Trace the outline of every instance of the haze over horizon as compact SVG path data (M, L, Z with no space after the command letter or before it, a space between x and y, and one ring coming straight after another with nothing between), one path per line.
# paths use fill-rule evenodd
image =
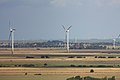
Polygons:
M9 32L9 19L11 23L11 26L15 26L16 29L15 34L15 39L18 40L37 40L41 39L54 40L64 39L65 35L64 28L63 30L62 25L68 27L72 25L72 27L70 30L70 39L109 39L116 38L120 33L120 0L0 0L0 40L8 40Z

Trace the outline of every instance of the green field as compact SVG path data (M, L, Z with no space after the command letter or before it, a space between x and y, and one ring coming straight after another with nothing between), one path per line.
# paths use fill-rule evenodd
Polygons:
M50 67L60 67L58 66L62 67L63 65L63 67L67 66L67 67L71 65L79 66L82 65L89 65L93 66L91 65L95 66L102 65L107 65L105 66L110 65L115 67L119 67L120 63L120 61L115 60L113 61L109 61L111 60L106 61L100 60L102 61L98 60L100 61L91 61L81 60L67 61L47 61L43 60L45 61L29 61L31 62L25 61L23 61L19 62L21 61L17 61L7 62L9 61L0 62L0 65L1 67L4 66L8 67L6 66L11 67L18 67L16 66L21 67L17 65L26 65L24 64L28 65L26 64L30 65L30 64L35 66L33 67L43 67L46 65L44 64L48 64L45 66Z
M42 59L29 59L21 58L17 59L0 59L0 67L22 67L21 65L33 65L30 67L34 66L32 67L70 67L72 66L70 65L75 65L71 67L87 67L87 66L90 67L94 67L101 66L101 68L103 64L103 66L114 67L120 67L120 58L111 58L113 59L106 58L108 59L104 58L103 59L101 58L78 58L80 59L76 58L58 58ZM22 66L24 67L26 66Z
M23 75L19 75L13 74L15 75L0 75L0 80L67 80L65 79L74 75L41 75L43 76L35 75L37 76L33 75L26 75L28 76Z

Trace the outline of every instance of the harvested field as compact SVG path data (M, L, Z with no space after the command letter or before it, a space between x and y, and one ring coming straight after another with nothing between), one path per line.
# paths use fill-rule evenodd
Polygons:
M86 76L101 77L103 77L108 76L106 77L116 76L116 79L119 80L120 78L119 74L120 75L119 71L120 73L120 68L5 68L0 68L0 75L1 76L1 75L4 76L10 77L14 75L14 76L17 75L16 78L20 76L20 75L25 77L25 73L27 72L27 76L29 79L28 75L29 77L30 75L35 77L37 76L33 74L42 74L38 76L42 78L44 76L46 76L46 79L43 80L47 80L47 77L51 78L49 77L52 76L52 80L58 80L62 79L60 80L65 80L65 75L67 79L67 76L76 76L74 75ZM96 72L93 73L90 73L90 70L92 69ZM1 79L1 77L0 77L0 80L6 80L5 77ZM56 76L59 76L60 79L56 79L55 75ZM24 79L20 79L18 80L22 80ZM34 80L37 78L33 79ZM38 78L37 80L39 80Z
M42 49L38 50L35 48L31 48L33 49L15 49L15 53L13 54L11 54L10 49L0 49L0 80L40 80L64 80L67 78L74 76L81 75L79 76L83 76L102 77L106 77L104 76L110 77L115 76L116 78L116 80L120 80L120 76L119 78L120 72L120 53L119 55L120 50L71 50L71 52L67 54L65 50L54 49L56 50L50 49ZM32 67L24 66L22 66L27 64L28 65L32 65ZM90 73L91 68L92 69L95 71L92 73ZM98 58L98 57L102 57L102 58ZM94 57L97 56L97 58ZM106 58L103 58L104 56ZM97 67L98 65L99 67L99 68ZM103 66L104 64L104 68ZM27 72L27 76L26 74ZM108 67L109 66L111 67Z
M23 54L21 53L28 54L34 54L38 53L36 54L41 53L67 53L66 50L62 49L46 48L48 49L44 48L40 48L39 50L36 48L15 48L15 49L14 53L19 54ZM85 50L87 49L84 49L80 50L70 50L70 53L120 53L120 50L113 50L109 49L107 50L105 49L101 50L103 49L98 50L100 49L91 49ZM1 47L0 52L1 53L11 53L11 49L9 48L4 48L2 49Z

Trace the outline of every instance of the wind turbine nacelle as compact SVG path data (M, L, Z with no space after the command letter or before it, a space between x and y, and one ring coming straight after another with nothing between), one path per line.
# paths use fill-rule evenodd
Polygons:
M10 32L14 31L12 30L14 29L10 29Z
M69 32L69 30L66 30L66 32Z
M14 30L17 30L13 28L13 30L11 27L10 32L16 31Z
M113 41L116 41L116 39L113 39Z
M14 29L16 28L12 29L14 31L17 29Z

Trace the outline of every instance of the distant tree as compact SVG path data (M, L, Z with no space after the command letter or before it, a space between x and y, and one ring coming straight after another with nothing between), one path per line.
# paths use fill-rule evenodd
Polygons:
M71 64L70 66L73 67L77 67L75 65Z
M49 56L44 56L47 58L49 58Z
M47 64L47 63L45 63L44 65L46 68Z
M107 80L108 80L107 76L105 76L104 79Z
M74 56L70 56L67 58L74 58Z
M91 69L90 72L93 73L94 71L95 70Z
M23 64L22 67L35 67L35 65L33 64Z
M81 80L80 76L75 76L75 80Z
M115 80L115 76L112 76L111 80Z
M41 58L45 58L45 56L41 56Z
M24 74L27 75L27 72Z

